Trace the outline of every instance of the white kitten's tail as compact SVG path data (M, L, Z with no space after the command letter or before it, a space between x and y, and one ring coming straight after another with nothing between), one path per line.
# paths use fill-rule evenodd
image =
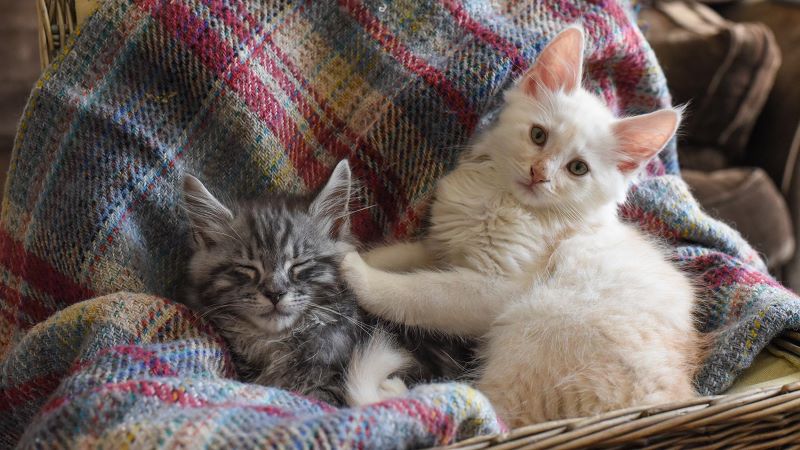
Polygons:
M407 387L401 379L393 375L397 372L407 367L413 362L409 353L397 347L391 337L380 331L376 331L365 346L357 349L354 353L347 371L346 390L349 405L356 406L373 403L400 396L407 392Z

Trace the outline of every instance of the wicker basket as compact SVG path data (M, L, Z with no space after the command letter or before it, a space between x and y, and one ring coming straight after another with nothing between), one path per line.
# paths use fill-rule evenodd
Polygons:
M648 448L653 449L698 448L708 449L733 448L761 449L772 448L800 448L800 382L781 386L758 389L739 394L704 397L681 403L613 411L596 417L555 421L518 428L506 434L472 438L447 447L453 449L494 449L498 450L555 448L559 449L594 448ZM99 0L36 0L39 14L40 57L43 68L49 63L69 36L84 19L96 9ZM771 343L783 351L800 357L800 333L790 332Z
M64 44L67 38L86 17L97 8L98 0L33 0L36 2L39 24L39 39L40 59L42 70L46 67Z
M615 411L595 417L548 422L519 428L502 435L478 437L462 441L446 448L457 449L493 449L497 450L522 449L630 448L664 449L687 448L718 449L744 448L749 449L800 448L800 382L778 387L760 389L741 394L704 397L688 402L644 408L634 408Z
M523 449L636 448L659 449L692 448L715 449L745 448L749 449L800 448L800 381L791 384L750 390L739 394L704 397L685 402L613 411L599 416L549 422L518 428L505 434L472 438L447 447L451 449L493 449L498 450ZM788 332L771 343L774 349L796 356L800 354L800 333Z

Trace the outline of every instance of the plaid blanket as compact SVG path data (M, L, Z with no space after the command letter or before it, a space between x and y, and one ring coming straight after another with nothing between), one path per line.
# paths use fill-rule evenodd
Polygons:
M545 43L568 23L582 22L589 37L586 84L618 112L641 113L669 104L665 81L652 53L633 22L630 5L613 1L559 1L402 0L388 1L107 0L35 85L19 127L0 222L0 446L38 447L47 444L119 447L206 446L214 448L273 446L419 447L502 429L485 399L472 389L454 384L422 386L403 398L368 407L338 410L279 390L234 382L228 355L213 330L176 303L187 256L187 222L178 207L180 178L188 170L228 196L254 196L269 190L301 191L318 187L338 160L347 156L364 187L366 207L354 217L354 230L363 239L404 238L418 233L435 180L453 166L468 137L491 120L502 91L535 57ZM674 146L650 166L650 177L633 190L622 214L674 245L674 259L697 278L704 295L703 328L718 331L716 348L697 380L702 392L720 392L780 330L797 327L800 302L766 274L761 260L737 233L702 213L678 176Z
M370 448L421 447L450 442L457 438L501 429L487 400L474 390L459 384L427 385L415 389L405 398L363 408L340 409L281 390L234 381L228 353L219 337L184 307L170 301L142 294L117 293L72 305L37 326L6 356L8 363L3 367L4 387L9 379L25 381L3 392L0 444L11 447L24 431L18 446L22 448L61 447L70 448L201 448ZM29 407L31 391L52 391L34 410Z

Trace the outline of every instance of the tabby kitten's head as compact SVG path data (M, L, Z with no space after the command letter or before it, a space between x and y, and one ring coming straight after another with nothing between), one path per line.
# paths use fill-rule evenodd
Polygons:
M189 265L190 286L187 303L215 322L225 335L254 336L279 336L305 320L316 317L315 312L330 310L329 305L343 288L339 275L338 266L344 254L353 249L349 241L348 209L352 187L349 165L345 159L339 163L327 183L314 199L284 195L267 196L257 201L233 203L228 207L216 199L197 178L188 175L184 181L184 206L191 223L193 252Z

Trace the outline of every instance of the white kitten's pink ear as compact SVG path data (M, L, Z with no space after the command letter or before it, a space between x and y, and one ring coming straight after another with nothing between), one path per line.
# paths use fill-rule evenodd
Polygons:
M614 135L617 139L621 160L618 165L619 170L624 173L628 173L634 171L653 157L668 143L675 133L680 122L681 115L679 110L665 109L651 113L619 120L612 127Z
M535 96L542 89L546 89L552 92L562 90L567 93L573 92L581 84L584 43L584 34L582 28L574 26L566 29L560 33L544 48L531 68L525 73L523 81L523 89L528 95Z

